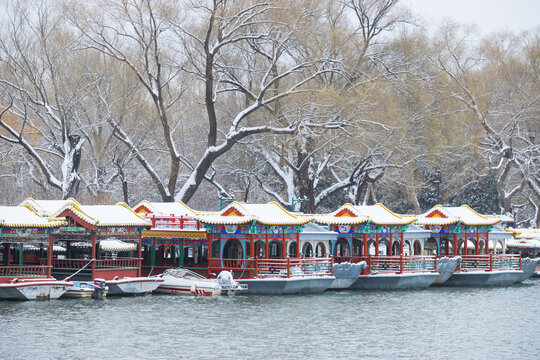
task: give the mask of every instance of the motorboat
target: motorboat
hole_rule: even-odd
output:
[[[108,292],[108,286],[105,285],[105,281],[101,279],[97,279],[93,282],[73,282],[73,285],[68,288],[67,292],[62,295],[62,298],[74,298],[78,299],[85,298],[89,298],[102,299],[106,297]]]
[[[0,299],[27,300],[44,300],[57,299],[64,294],[74,283],[67,281],[59,281],[54,278],[50,277],[48,278],[22,279],[14,278],[8,283],[0,283]]]
[[[164,279],[159,277],[126,277],[120,278],[117,276],[111,280],[106,280],[106,284],[108,287],[108,294],[112,296],[140,295],[144,295],[154,291],[164,282]]]
[[[209,279],[198,274],[190,270],[181,268],[168,269],[162,274],[154,277],[163,280],[154,292],[159,293],[182,295],[218,296],[221,295],[235,295],[238,291],[242,291],[247,288],[239,284],[234,280],[231,273],[227,271],[223,271],[218,275],[217,279]]]

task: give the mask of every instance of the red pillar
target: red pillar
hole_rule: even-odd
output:
[[[137,253],[138,259],[137,261],[138,265],[137,276],[139,277],[141,276],[142,258],[142,232],[139,232],[138,246],[138,250]]]
[[[468,239],[466,235],[465,234],[464,247],[464,255],[467,255],[467,250],[468,248],[467,243]]]
[[[389,245],[390,243],[389,251],[389,255],[396,255],[394,254],[393,253],[393,237],[391,231],[389,234]]]
[[[287,250],[286,245],[285,233],[282,233],[282,258],[284,259],[286,258],[286,254]]]
[[[8,265],[6,266],[10,266],[11,262],[11,244],[9,243],[5,243],[5,249],[6,253],[5,255],[7,260],[6,264]]]
[[[400,255],[403,255],[404,241],[404,235],[402,231],[400,234]],[[410,252],[412,252],[413,249],[409,248]]]
[[[96,258],[96,232],[94,231],[93,230],[91,234],[92,244],[91,257],[93,261],[92,262],[92,280],[93,282],[95,278]]]
[[[250,258],[254,258],[255,249],[254,248],[254,234],[250,234],[249,236],[250,240]]]
[[[368,256],[368,253],[367,234],[364,233],[363,236],[363,247],[364,249],[363,256],[366,257]]]
[[[50,277],[52,276],[52,272],[53,246],[53,235],[54,234],[50,233],[48,235],[48,254],[47,265],[48,267],[47,272],[47,276]]]
[[[379,235],[380,234],[376,233],[376,237],[375,252],[375,256],[379,256]]]
[[[269,259],[269,240],[268,235],[269,234],[265,233],[265,259]]]
[[[299,233],[296,233],[296,248],[297,258],[298,258],[302,257],[300,255],[300,246],[299,237]]]
[[[475,254],[478,255],[479,255],[479,234],[477,231],[476,235],[476,239]]]
[[[489,241],[488,232],[486,232],[485,235],[485,253],[488,254],[489,254]],[[494,250],[496,250],[496,247],[494,243]],[[495,254],[495,251],[494,252]]]
[[[212,253],[212,249],[213,233],[209,233],[207,234],[208,238],[208,257],[209,259],[212,258],[213,254]]]
[[[457,254],[457,235],[455,232],[453,235],[453,253],[455,257]]]

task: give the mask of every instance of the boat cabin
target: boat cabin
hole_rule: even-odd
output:
[[[315,222],[329,226],[329,230],[336,232],[338,238],[331,250],[336,262],[349,261],[358,262],[360,258],[370,255],[377,256],[384,256],[401,255],[405,253],[404,248],[407,247],[409,253],[421,254],[422,247],[419,242],[412,242],[408,237],[406,243],[405,236],[406,230],[415,219],[399,215],[394,213],[381,204],[377,204],[370,206],[362,206],[346,204],[329,214],[315,215]]]
[[[519,254],[523,257],[532,257],[534,258],[540,255],[540,229],[507,229],[508,232],[513,235],[513,239],[511,239],[506,242],[506,246],[509,252],[513,254]]]
[[[183,267],[203,275],[208,275],[208,245],[206,231],[194,217],[200,212],[196,212],[180,201],[167,203],[143,201],[133,207],[134,212],[152,222],[151,228],[143,231],[142,236],[143,249],[142,254],[143,261],[142,266],[142,275],[151,275],[163,273],[168,268]]]
[[[462,262],[460,266],[461,270],[490,269],[517,269],[521,268],[520,261],[515,256],[497,255],[497,247],[504,251],[506,234],[499,236],[495,234],[495,225],[501,221],[498,216],[482,215],[466,205],[458,207],[449,207],[437,205],[425,213],[418,216],[415,224],[422,226],[431,232],[430,238],[426,240],[425,248],[435,251],[438,256],[462,256]],[[495,257],[491,256],[496,253]],[[493,237],[489,236],[493,233]]]
[[[21,279],[46,278],[51,276],[53,253],[53,232],[67,223],[64,219],[51,217],[47,218],[41,216],[29,207],[23,206],[0,206],[0,283],[6,283],[16,278]],[[40,264],[40,255],[46,259]]]
[[[313,244],[307,240],[303,247],[301,240],[301,234],[308,223],[312,221],[313,216],[289,212],[274,202],[263,204],[249,204],[238,202],[233,202],[220,212],[200,214],[195,217],[203,225],[207,232],[209,272],[218,272],[222,270],[232,271],[236,277],[249,278],[265,276],[264,271],[273,272],[277,271],[288,276],[291,274],[291,264],[298,264],[293,266],[300,267],[300,262],[307,262],[307,258],[303,254],[304,249],[314,256],[317,251],[322,255],[326,255],[327,249],[323,239],[322,244],[318,249],[319,239],[313,250]],[[311,257],[310,263],[323,266],[327,271],[331,273],[330,260]]]
[[[115,205],[82,205],[73,199],[59,201],[53,200],[41,200],[27,199],[23,204],[31,207],[38,213],[55,218],[61,218],[65,219],[66,224],[56,229],[52,234],[53,242],[66,248],[66,254],[58,254],[52,258],[52,272],[54,276],[69,277],[74,280],[92,280],[99,278],[110,280],[116,277],[130,277],[141,276],[141,263],[142,231],[151,226],[150,222],[136,214],[124,203],[119,203]],[[48,260],[42,258],[40,263],[45,264]]]

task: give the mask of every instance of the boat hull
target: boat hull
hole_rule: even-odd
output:
[[[158,277],[125,277],[127,278],[108,280],[105,282],[108,287],[108,295],[114,296],[137,295],[144,295],[148,293],[156,290],[164,280]]]
[[[461,256],[456,256],[451,258],[445,257],[437,259],[437,270],[439,275],[433,284],[442,284],[446,282],[454,273],[462,260]]]
[[[281,278],[240,279],[236,280],[239,283],[247,286],[246,294],[269,295],[298,294],[305,293],[320,293],[326,291],[336,279],[332,276],[318,276],[316,277]]]
[[[222,290],[220,288],[207,284],[202,283],[198,284],[189,284],[169,283],[165,282],[161,284],[160,283],[159,287],[153,292],[158,293],[176,295],[204,296],[217,296],[222,295]],[[224,295],[228,295],[226,292]]]
[[[342,290],[347,289],[353,285],[357,280],[361,273],[363,269],[367,267],[365,260],[361,262],[352,264],[347,262],[333,265],[333,270],[332,275],[336,278],[335,280],[327,290]]]
[[[505,271],[501,270],[502,271],[472,271],[468,272],[460,271],[454,273],[446,282],[441,285],[445,286],[503,286],[510,285],[518,281],[523,273],[522,271],[512,270]]]
[[[414,288],[426,288],[433,284],[439,275],[438,273],[411,273],[409,274],[380,274],[360,275],[357,281],[350,287],[351,289],[380,290],[413,289]]]
[[[24,280],[16,283],[0,284],[0,299],[23,300],[52,300],[57,299],[65,293],[72,284],[72,283],[64,281],[58,281],[54,280],[24,281]]]
[[[536,270],[537,264],[538,266],[539,259],[524,258],[523,260],[522,258],[522,269],[523,273],[520,277],[517,282],[521,282],[533,276]]]

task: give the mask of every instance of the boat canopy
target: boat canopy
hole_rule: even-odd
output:
[[[59,218],[49,218],[41,216],[34,210],[32,208],[24,206],[0,206],[0,228],[42,228],[57,228],[66,224],[65,219]]]
[[[124,251],[132,251],[136,250],[137,246],[137,244],[131,243],[127,243],[117,239],[109,238],[111,239],[102,240],[99,242],[100,246],[100,249],[103,251],[115,252]]]
[[[312,221],[314,216],[289,212],[275,202],[271,202],[266,204],[248,204],[241,202],[233,202],[218,213],[214,213],[200,214],[194,217],[200,222],[209,224],[232,225],[236,225],[249,223],[255,221],[261,224],[273,226],[278,225],[303,225]]]
[[[459,207],[445,207],[441,205],[437,205],[425,213],[418,216],[417,219],[416,224],[420,225],[437,226],[442,226],[456,224],[460,222],[465,225],[471,226],[488,225],[494,225],[502,220],[497,216],[481,215],[467,205],[463,205]]]
[[[345,204],[332,213],[318,215],[314,215],[315,221],[321,224],[332,225],[353,225],[365,223],[369,221],[371,224],[382,225],[409,225],[417,219],[414,217],[399,215],[391,211],[383,205],[379,203],[374,205],[364,206]]]

